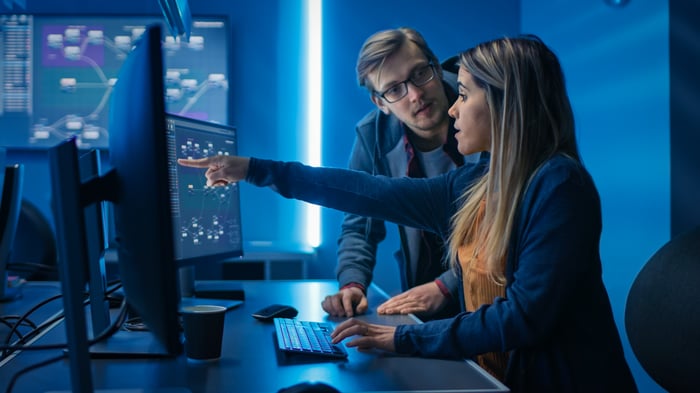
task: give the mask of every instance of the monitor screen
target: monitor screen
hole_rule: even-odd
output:
[[[241,228],[239,184],[230,184],[224,187],[206,187],[206,180],[198,169],[185,167],[177,164],[177,158],[201,158],[213,155],[237,155],[236,128],[220,124],[214,124],[171,114],[166,115],[171,190],[170,194],[172,208],[175,245],[175,257],[181,266],[193,264],[204,261],[219,261],[227,257],[240,257],[243,253],[243,245]]]
[[[91,386],[86,323],[83,311],[83,293],[86,278],[85,267],[90,265],[88,252],[84,208],[105,199],[113,203],[120,279],[128,304],[143,320],[166,354],[176,355],[182,352],[179,327],[178,305],[180,299],[174,249],[168,154],[168,143],[166,131],[163,68],[162,33],[160,25],[153,25],[145,30],[119,72],[111,104],[109,150],[110,169],[103,175],[84,182],[79,178],[78,144],[75,136],[52,147],[49,154],[57,234],[61,260],[72,262],[60,264],[62,289],[73,391],[88,391]]]
[[[0,65],[0,136],[4,146],[18,148],[48,148],[74,135],[80,149],[107,148],[109,143],[109,104],[120,67],[147,25],[162,22],[162,16],[104,15],[11,15],[0,15],[0,45],[3,55]],[[190,42],[184,42],[166,33],[163,37],[164,68],[166,109],[170,112],[188,117],[224,124],[228,123],[229,26],[226,17],[195,17],[192,19]]]

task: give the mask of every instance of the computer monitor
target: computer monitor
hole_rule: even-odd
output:
[[[2,192],[0,200],[0,301],[4,302],[12,300],[18,297],[20,293],[18,289],[9,286],[7,268],[9,264],[18,223],[22,197],[23,177],[24,169],[21,164],[18,164],[5,167],[4,172],[4,178],[2,184]]]
[[[84,212],[87,259],[88,265],[83,267],[86,272],[87,287],[89,292],[91,325],[93,337],[96,337],[108,327],[110,323],[109,303],[106,296],[107,286],[107,277],[104,255],[108,244],[104,201],[99,201],[85,207]],[[93,149],[79,157],[79,170],[82,184],[88,182],[101,174],[101,154],[99,150]]]
[[[27,149],[47,149],[71,136],[75,136],[81,150],[108,148],[110,102],[117,74],[134,43],[147,25],[164,21],[160,15],[52,14],[1,14],[0,19],[0,40],[4,59],[0,64],[0,128],[3,132],[2,140],[3,146]],[[228,16],[208,16],[196,15],[190,20],[191,34],[188,43],[167,33],[163,36],[166,111],[211,122],[227,124],[230,111],[228,81],[231,64],[230,49],[231,35]]]
[[[166,116],[169,144],[169,161],[171,174],[174,235],[176,249],[175,256],[180,266],[179,276],[183,305],[202,304],[214,304],[232,308],[240,304],[246,296],[240,283],[229,281],[205,281],[195,282],[195,268],[202,263],[222,263],[225,259],[243,256],[243,246],[240,207],[239,184],[231,184],[224,187],[208,187],[200,171],[176,164],[178,158],[202,158],[211,155],[237,155],[237,140],[236,129],[230,126],[211,123],[172,114]]]
[[[175,257],[179,265],[196,265],[203,262],[219,262],[226,258],[243,256],[243,249],[239,187],[236,183],[221,187],[208,187],[199,169],[185,167],[176,163],[178,158],[202,158],[212,155],[237,155],[237,135],[234,127],[220,124],[216,124],[167,113],[166,119],[169,148],[169,166],[172,186],[171,195],[175,244]]]
[[[85,278],[84,266],[89,265],[84,222],[84,208],[94,203],[107,200],[113,204],[120,279],[128,304],[139,314],[166,354],[175,356],[182,352],[178,314],[179,292],[174,249],[171,200],[169,192],[171,185],[168,166],[168,144],[166,130],[161,26],[153,25],[146,29],[121,68],[112,96],[110,115],[109,158],[111,168],[104,174],[83,183],[79,177],[78,149],[76,137],[60,143],[49,151],[57,234],[61,260],[61,278],[72,387],[74,392],[91,392],[92,387],[87,334],[83,304],[83,293]]]

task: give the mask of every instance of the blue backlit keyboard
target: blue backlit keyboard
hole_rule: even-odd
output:
[[[348,355],[345,347],[341,344],[332,344],[330,335],[333,330],[333,326],[329,323],[321,322],[301,321],[296,319],[280,318],[275,318],[274,322],[279,350],[290,353],[315,355],[336,358],[346,358]]]

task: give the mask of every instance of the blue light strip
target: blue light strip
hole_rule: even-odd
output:
[[[322,138],[321,134],[322,120],[322,0],[305,0],[307,25],[306,29],[307,65],[306,74],[307,88],[306,106],[307,141],[305,161],[311,166],[321,166],[321,152]],[[305,208],[306,234],[306,243],[312,247],[318,247],[321,242],[321,222],[319,206],[307,204]]]

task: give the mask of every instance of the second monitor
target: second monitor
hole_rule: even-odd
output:
[[[235,128],[225,125],[206,122],[171,114],[167,114],[166,118],[170,176],[172,189],[170,193],[172,200],[173,225],[175,240],[175,258],[181,266],[225,258],[242,256],[243,252],[241,226],[239,185],[234,183],[224,187],[208,187],[200,169],[185,167],[177,164],[178,158],[201,158],[213,155],[237,155],[237,145]]]
[[[180,267],[180,286],[184,297],[217,298],[244,300],[244,295],[240,284],[216,281],[195,283],[194,268],[202,262],[215,263],[243,255],[243,245],[241,224],[239,184],[231,184],[224,187],[208,187],[205,179],[199,170],[178,165],[177,158],[201,158],[213,155],[237,155],[236,131],[234,127],[221,124],[211,123],[167,113],[166,118],[171,191],[170,192],[172,209],[175,250],[175,257]]]

